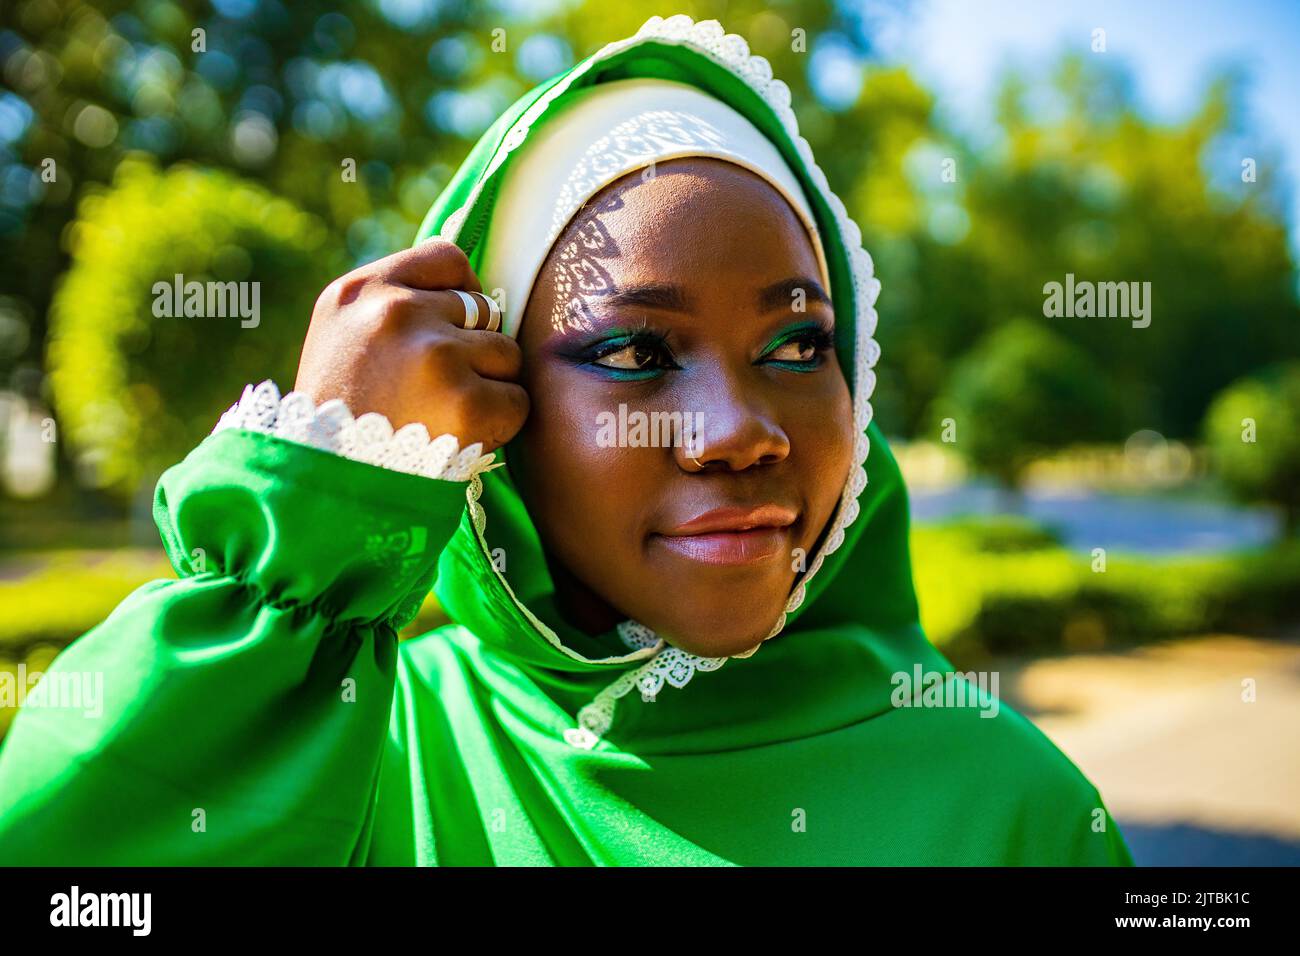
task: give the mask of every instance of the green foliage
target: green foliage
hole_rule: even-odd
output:
[[[72,263],[57,292],[52,309],[48,365],[52,394],[64,433],[101,486],[128,491],[178,459],[214,426],[214,411],[234,402],[245,383],[269,377],[290,383],[313,303],[320,291],[339,270],[342,261],[322,223],[261,187],[222,172],[179,166],[160,173],[147,161],[124,161],[110,189],[90,194],[83,202],[71,234]],[[186,281],[258,283],[261,313],[255,325],[238,317],[156,317],[156,282],[171,287],[177,273]]]
[[[1236,80],[1211,77],[1199,108],[1182,123],[1160,125],[1142,114],[1134,85],[1112,58],[1066,53],[1048,75],[1008,72],[1002,88],[997,123],[985,131],[989,147],[967,147],[927,116],[910,145],[910,176],[890,176],[894,200],[875,210],[856,184],[881,175],[892,159],[867,150],[855,158],[858,180],[831,179],[834,186],[854,190],[850,210],[859,220],[883,284],[880,300],[882,364],[898,374],[881,378],[877,417],[907,435],[936,438],[929,407],[966,351],[1012,316],[1042,314],[1044,285],[1073,273],[1078,281],[1151,282],[1151,325],[1138,330],[1125,319],[1071,318],[1058,320],[1055,329],[1090,354],[1137,427],[1152,428],[1171,438],[1192,439],[1214,394],[1261,364],[1300,355],[1295,275],[1283,209],[1287,185],[1277,177],[1278,162],[1261,162],[1258,182],[1242,183],[1236,139],[1247,125]],[[910,197],[916,211],[910,222],[893,215],[903,198]],[[943,157],[955,158],[955,182],[940,180]]]
[[[1039,323],[1019,319],[994,331],[956,365],[946,391],[935,404],[935,419],[953,418],[956,430],[955,448],[977,469],[988,472],[1007,485],[1015,485],[1024,467],[1034,458],[1077,442],[1118,438],[1120,415],[1099,369],[1082,349]]]
[[[42,643],[32,646],[20,659],[15,660],[5,656],[3,647],[0,647],[0,675],[0,679],[16,689],[24,687],[24,692],[29,691],[34,686],[32,682],[37,673],[43,674],[61,649],[55,644]],[[0,740],[4,736],[18,711],[18,707],[2,706],[0,710]]]
[[[1281,507],[1290,532],[1300,527],[1300,362],[1277,364],[1236,382],[1217,397],[1206,416],[1204,428],[1206,442],[1213,457],[1217,474],[1236,496],[1247,502],[1263,502]]]
[[[977,552],[994,554],[1039,551],[1052,548],[1062,544],[1059,535],[1054,531],[1026,518],[1010,516],[993,516],[989,517],[962,517],[943,523],[944,531],[962,543],[963,548]]]
[[[1109,558],[1105,571],[1094,571],[1091,556],[1068,551],[1054,544],[994,554],[978,522],[963,522],[912,530],[914,572],[923,625],[932,643],[961,655],[995,653],[1033,653],[1086,650],[1216,630],[1267,631],[1290,624],[1294,618],[1295,595],[1300,592],[1300,541],[1268,551],[1165,559]]]
[[[149,152],[164,168],[180,161],[232,169],[321,218],[349,249],[353,264],[383,255],[407,244],[454,162],[459,162],[472,131],[448,126],[446,116],[477,116],[505,105],[532,82],[515,74],[519,48],[535,27],[522,28],[495,4],[338,3],[320,0],[215,5],[207,0],[5,0],[0,6],[0,58],[6,92],[22,98],[31,113],[25,136],[13,149],[0,149],[0,181],[24,185],[47,158],[56,164],[57,176],[51,183],[34,176],[31,201],[7,203],[23,189],[0,190],[0,295],[11,293],[31,305],[29,345],[21,355],[0,354],[0,385],[14,364],[34,370],[43,352],[54,280],[67,264],[61,240],[87,190],[111,181],[120,162],[133,151]],[[492,54],[492,28],[510,23],[510,55]],[[463,97],[440,111],[431,108],[431,98],[447,93]],[[345,157],[356,161],[356,181],[344,181],[340,168]],[[195,49],[195,30],[202,30],[203,50]]]

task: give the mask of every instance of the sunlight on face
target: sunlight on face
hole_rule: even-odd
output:
[[[565,615],[593,634],[631,616],[689,652],[724,657],[758,645],[779,616],[803,559],[810,559],[836,505],[851,464],[851,395],[834,351],[835,319],[827,291],[820,286],[815,251],[801,221],[781,195],[754,173],[718,160],[693,158],[664,162],[649,179],[634,173],[601,190],[577,215],[552,249],[528,301],[519,338],[524,357],[523,384],[533,399],[529,419],[507,451],[510,468],[539,529]]]

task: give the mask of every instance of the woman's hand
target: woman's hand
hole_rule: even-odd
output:
[[[462,447],[482,441],[485,454],[508,442],[521,428],[530,407],[526,391],[516,383],[521,367],[521,352],[515,340],[501,333],[463,329],[465,303],[449,289],[476,293],[483,321],[488,314],[486,300],[464,253],[453,242],[434,238],[349,272],[330,283],[318,297],[304,344],[295,387],[319,404],[334,397],[343,400],[355,416],[374,411],[385,415],[395,429],[412,422],[422,423],[433,437],[446,433],[455,434]]]

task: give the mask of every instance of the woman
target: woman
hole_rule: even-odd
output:
[[[922,636],[910,577],[905,494],[897,468],[871,419],[876,283],[859,235],[799,136],[785,86],[714,22],[654,19],[523,97],[485,134],[429,213],[415,247],[336,279],[317,302],[293,394],[251,387],[208,439],[159,481],[155,515],[180,580],[147,584],[57,660],[54,671],[105,674],[103,717],[31,706],[18,716],[0,758],[0,860],[7,863],[580,865],[709,864],[1130,864],[1127,849],[1093,785],[1024,718],[973,689]],[[411,641],[396,640],[432,586],[454,623]],[[907,682],[919,674],[948,675],[937,696]]]

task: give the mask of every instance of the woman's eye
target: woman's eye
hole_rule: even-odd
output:
[[[658,350],[652,346],[642,343],[633,343],[605,354],[596,359],[594,364],[606,367],[624,370],[647,370],[657,367]]]
[[[831,350],[834,346],[833,335],[827,331],[819,328],[813,328],[791,335],[762,356],[764,361],[780,363],[786,366],[802,366],[810,369],[820,367],[822,359],[822,353]]]
[[[818,345],[810,338],[799,338],[787,342],[774,349],[765,356],[769,360],[796,363],[808,363],[816,358],[818,351]]]

